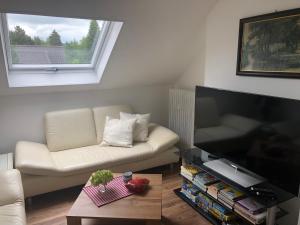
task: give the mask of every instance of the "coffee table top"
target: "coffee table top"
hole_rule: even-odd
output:
[[[68,213],[66,217],[93,218],[132,219],[155,220],[161,220],[162,202],[162,174],[134,174],[133,177],[141,177],[146,178],[150,180],[150,188],[145,193],[137,195],[135,194],[113,202],[103,206],[99,207],[96,206],[83,190],[81,192]],[[114,173],[114,178],[123,174]],[[89,180],[86,186],[90,184]]]

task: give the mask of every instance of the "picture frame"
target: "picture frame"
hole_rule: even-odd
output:
[[[251,17],[241,19],[239,25],[239,34],[237,58],[236,74],[240,76],[272,77],[281,78],[296,78],[300,79],[300,8],[288,10]]]

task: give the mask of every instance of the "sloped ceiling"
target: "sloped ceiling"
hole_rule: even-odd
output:
[[[33,88],[25,89],[8,89],[5,76],[1,73],[0,93],[35,92],[82,89],[102,89],[126,87],[132,87],[140,85],[169,84],[182,74],[194,55],[195,53],[195,45],[197,41],[200,29],[203,25],[206,16],[216,0],[75,0],[62,0],[58,1],[50,0],[28,0],[24,1],[16,0],[4,1],[6,0],[0,0],[0,8],[1,12],[14,12],[58,16],[123,21],[124,23],[123,27],[103,76],[101,83],[97,85],[70,87]]]

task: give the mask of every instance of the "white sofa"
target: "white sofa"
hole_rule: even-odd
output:
[[[24,197],[22,183],[20,174],[18,170],[2,170],[0,173],[0,179],[1,183],[0,188],[0,225],[26,225],[26,217],[25,212]]]
[[[114,172],[137,171],[167,164],[178,162],[179,158],[175,153],[177,149],[174,145],[178,142],[179,138],[175,133],[168,129],[155,124],[149,124],[149,137],[147,142],[139,143],[134,143],[133,148],[111,147],[103,147],[99,145],[102,141],[103,130],[106,116],[119,117],[119,112],[132,112],[131,107],[124,105],[100,107],[91,109],[87,108],[54,112],[50,112],[45,115],[45,128],[47,145],[38,143],[21,141],[17,143],[15,155],[15,167],[21,171],[25,197],[28,197],[85,183],[92,172],[98,169],[110,169]]]

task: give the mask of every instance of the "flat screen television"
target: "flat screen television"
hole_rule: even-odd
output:
[[[196,88],[195,109],[194,132],[194,145],[210,154],[216,158],[224,158],[263,177],[269,182],[274,185],[297,196],[299,192],[300,170],[300,101],[291,99],[224,90],[198,86]]]

